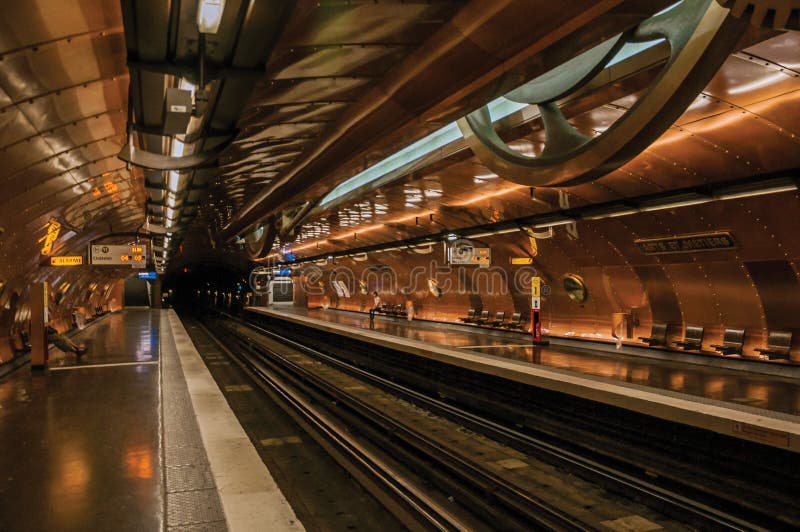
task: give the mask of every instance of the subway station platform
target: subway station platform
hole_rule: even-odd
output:
[[[173,310],[128,309],[99,320],[72,338],[89,346],[89,352],[79,361],[72,355],[51,358],[48,371],[32,373],[29,367],[20,368],[0,382],[0,531],[37,530],[83,531],[90,530],[303,530],[300,524],[241,427]]]
[[[721,366],[719,360],[712,366],[653,357],[644,358],[623,352],[596,350],[570,345],[533,346],[526,334],[495,331],[460,325],[417,321],[379,316],[371,323],[366,314],[356,312],[277,306],[272,308],[250,307],[248,311],[291,322],[482,372],[581,397],[733,436],[800,452],[800,381],[788,375],[772,375],[748,372]]]

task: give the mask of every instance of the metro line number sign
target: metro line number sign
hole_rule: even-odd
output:
[[[90,245],[90,264],[95,265],[124,266],[129,265],[134,268],[145,268],[147,260],[146,257],[147,250],[145,245]]]

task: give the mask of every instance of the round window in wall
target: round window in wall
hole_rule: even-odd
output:
[[[563,286],[569,298],[575,302],[582,303],[586,301],[588,297],[588,292],[585,284],[582,278],[574,274],[568,274],[563,277]]]
[[[428,288],[430,293],[434,296],[438,298],[442,297],[442,290],[438,282],[434,279],[428,279]]]

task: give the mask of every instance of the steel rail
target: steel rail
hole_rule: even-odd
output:
[[[346,469],[353,474],[352,463],[400,500],[417,514],[419,518],[437,530],[443,531],[464,530],[468,528],[458,517],[423,492],[408,479],[405,473],[395,468],[361,444],[299,393],[258,360],[233,351],[213,332],[200,321],[198,324],[217,346],[249,374],[258,385],[279,399],[279,404],[297,420],[299,416],[304,421],[301,425],[313,431],[310,435],[329,452],[333,446],[352,461]],[[394,515],[412,529],[414,523],[409,522],[407,517],[395,511]],[[354,475],[359,482],[364,480],[363,475]]]
[[[651,506],[662,508],[667,504],[675,515],[690,516],[697,521],[713,527],[731,530],[768,530],[763,526],[727,512],[693,500],[678,493],[562,448],[557,445],[510,428],[459,408],[367,371],[347,362],[255,324],[226,314],[227,319],[233,320],[273,339],[283,343],[358,377],[451,417],[459,422],[480,428],[487,434],[501,437],[506,441],[514,441],[526,448],[534,450],[538,457],[545,453],[554,461],[568,465],[590,478],[617,485],[620,491],[636,494],[650,501]]]
[[[477,504],[488,495],[509,510],[508,516],[510,521],[520,524],[519,528],[524,529],[532,525],[550,530],[595,530],[595,526],[588,524],[545,501],[512,485],[476,464],[442,448],[438,443],[430,440],[412,429],[387,417],[368,404],[333,386],[302,367],[292,362],[264,345],[256,345],[252,338],[247,338],[242,346],[241,334],[224,327],[232,338],[238,336],[242,349],[256,352],[287,368],[296,375],[297,380],[306,385],[310,383],[341,404],[347,403],[360,417],[377,421],[382,430],[407,445],[412,447],[443,470],[448,478],[455,478],[459,487],[464,486],[474,494],[471,502]],[[407,451],[399,450],[406,460],[410,458]],[[470,528],[462,524],[455,528],[463,530]],[[484,505],[483,511],[492,511],[488,505]]]

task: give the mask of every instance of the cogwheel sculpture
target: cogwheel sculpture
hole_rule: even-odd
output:
[[[800,1],[796,0],[717,0],[719,4],[726,8],[730,9],[731,16],[748,20],[754,25],[777,29],[800,30]]]
[[[495,131],[487,106],[459,119],[458,124],[466,141],[478,159],[491,170],[506,180],[529,186],[570,186],[594,180],[616,169],[640,153],[673,124],[710,80],[734,48],[747,25],[746,21],[730,17],[729,11],[712,0],[686,0],[646,20],[633,29],[603,43],[504,96],[514,102],[538,105],[546,137],[544,149],[539,156],[533,157],[514,151]],[[563,115],[558,102],[582,89],[607,67],[626,43],[641,43],[661,39],[668,43],[669,55],[660,72],[634,105],[606,130],[595,137],[587,136],[575,129]]]

